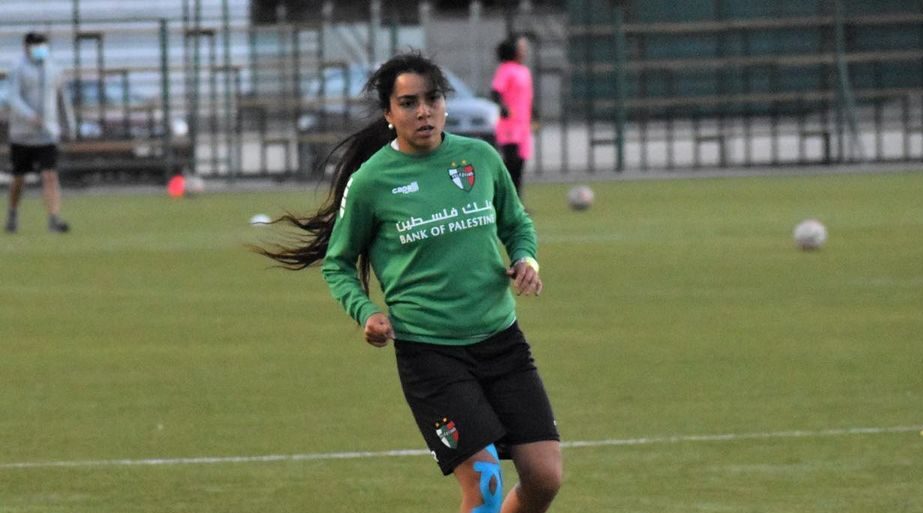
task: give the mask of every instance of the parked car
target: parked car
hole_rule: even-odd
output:
[[[95,79],[85,79],[78,82],[71,79],[64,87],[79,117],[78,136],[76,140],[67,139],[63,142],[59,170],[63,182],[73,184],[120,181],[132,182],[143,181],[165,181],[168,176],[182,171],[190,159],[192,149],[188,136],[188,126],[182,117],[174,116],[169,125],[171,146],[169,152],[164,152],[163,137],[164,133],[163,111],[160,107],[160,99],[143,96],[125,89],[122,81],[114,78],[105,80],[100,96],[100,82]],[[9,112],[6,74],[0,71],[0,166],[7,166],[7,143]]]
[[[492,144],[495,142],[494,128],[500,116],[500,108],[496,103],[488,99],[476,95],[470,87],[456,75],[448,70],[444,70],[449,81],[454,90],[447,99],[446,109],[449,114],[446,120],[446,130],[452,133],[484,139]]]
[[[124,81],[114,78],[103,81],[96,79],[82,79],[78,82],[75,78],[66,83],[66,91],[73,104],[80,121],[79,132],[81,138],[144,138],[159,137],[164,134],[164,124],[160,96],[146,96],[130,89]],[[172,116],[169,125],[172,136],[185,137],[188,133],[188,123],[180,116]]]
[[[78,124],[78,140],[65,143],[62,161],[62,179],[74,182],[113,181],[165,181],[169,175],[180,173],[189,161],[192,149],[188,136],[189,126],[181,115],[172,115],[169,123],[165,125],[161,98],[156,90],[146,95],[131,89],[121,77],[112,76],[103,81],[92,79],[70,80],[66,85],[66,90],[73,104]],[[169,129],[170,141],[169,153],[164,151],[163,140]]]
[[[363,88],[374,69],[367,66],[352,65],[345,67],[332,67],[325,69],[320,77],[306,83],[304,87],[303,108],[297,120],[297,124],[302,143],[302,151],[317,157],[329,149],[331,142],[336,139],[335,135],[353,130],[380,113],[374,102],[363,96]],[[459,77],[449,70],[443,69],[450,86],[455,90],[447,96],[446,110],[449,114],[446,120],[446,131],[456,134],[480,138],[494,143],[494,127],[499,117],[499,107],[493,101],[479,96]]]

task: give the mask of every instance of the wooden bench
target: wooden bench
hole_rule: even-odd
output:
[[[172,169],[168,169],[168,164],[160,154],[162,141],[158,139],[94,139],[88,140],[65,141],[61,143],[58,168],[62,181],[74,184],[85,184],[94,181],[165,181],[169,174],[180,172],[188,159],[189,145],[175,144]],[[9,143],[4,141],[0,145],[0,171],[10,172]]]

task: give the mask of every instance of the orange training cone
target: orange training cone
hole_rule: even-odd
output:
[[[176,175],[169,180],[167,186],[167,191],[169,196],[174,198],[183,197],[185,190],[185,177],[181,175]]]

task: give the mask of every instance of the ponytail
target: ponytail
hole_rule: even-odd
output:
[[[305,233],[298,236],[294,236],[285,244],[277,244],[272,248],[250,247],[256,252],[272,259],[279,263],[280,267],[291,270],[302,270],[324,259],[347,183],[360,166],[382,147],[390,143],[393,136],[383,117],[378,117],[375,121],[347,137],[335,146],[320,164],[320,169],[324,169],[332,162],[336,162],[327,197],[313,215],[303,217],[288,212],[272,222],[290,225]],[[367,250],[359,256],[358,268],[359,277],[365,292],[369,293],[370,265]]]

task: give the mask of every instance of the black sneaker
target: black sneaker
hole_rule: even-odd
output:
[[[8,219],[5,225],[5,232],[11,234],[16,233],[18,228],[17,223],[15,219],[9,218],[11,219]]]
[[[67,233],[70,229],[69,224],[61,220],[53,220],[49,222],[49,231],[57,233]]]

